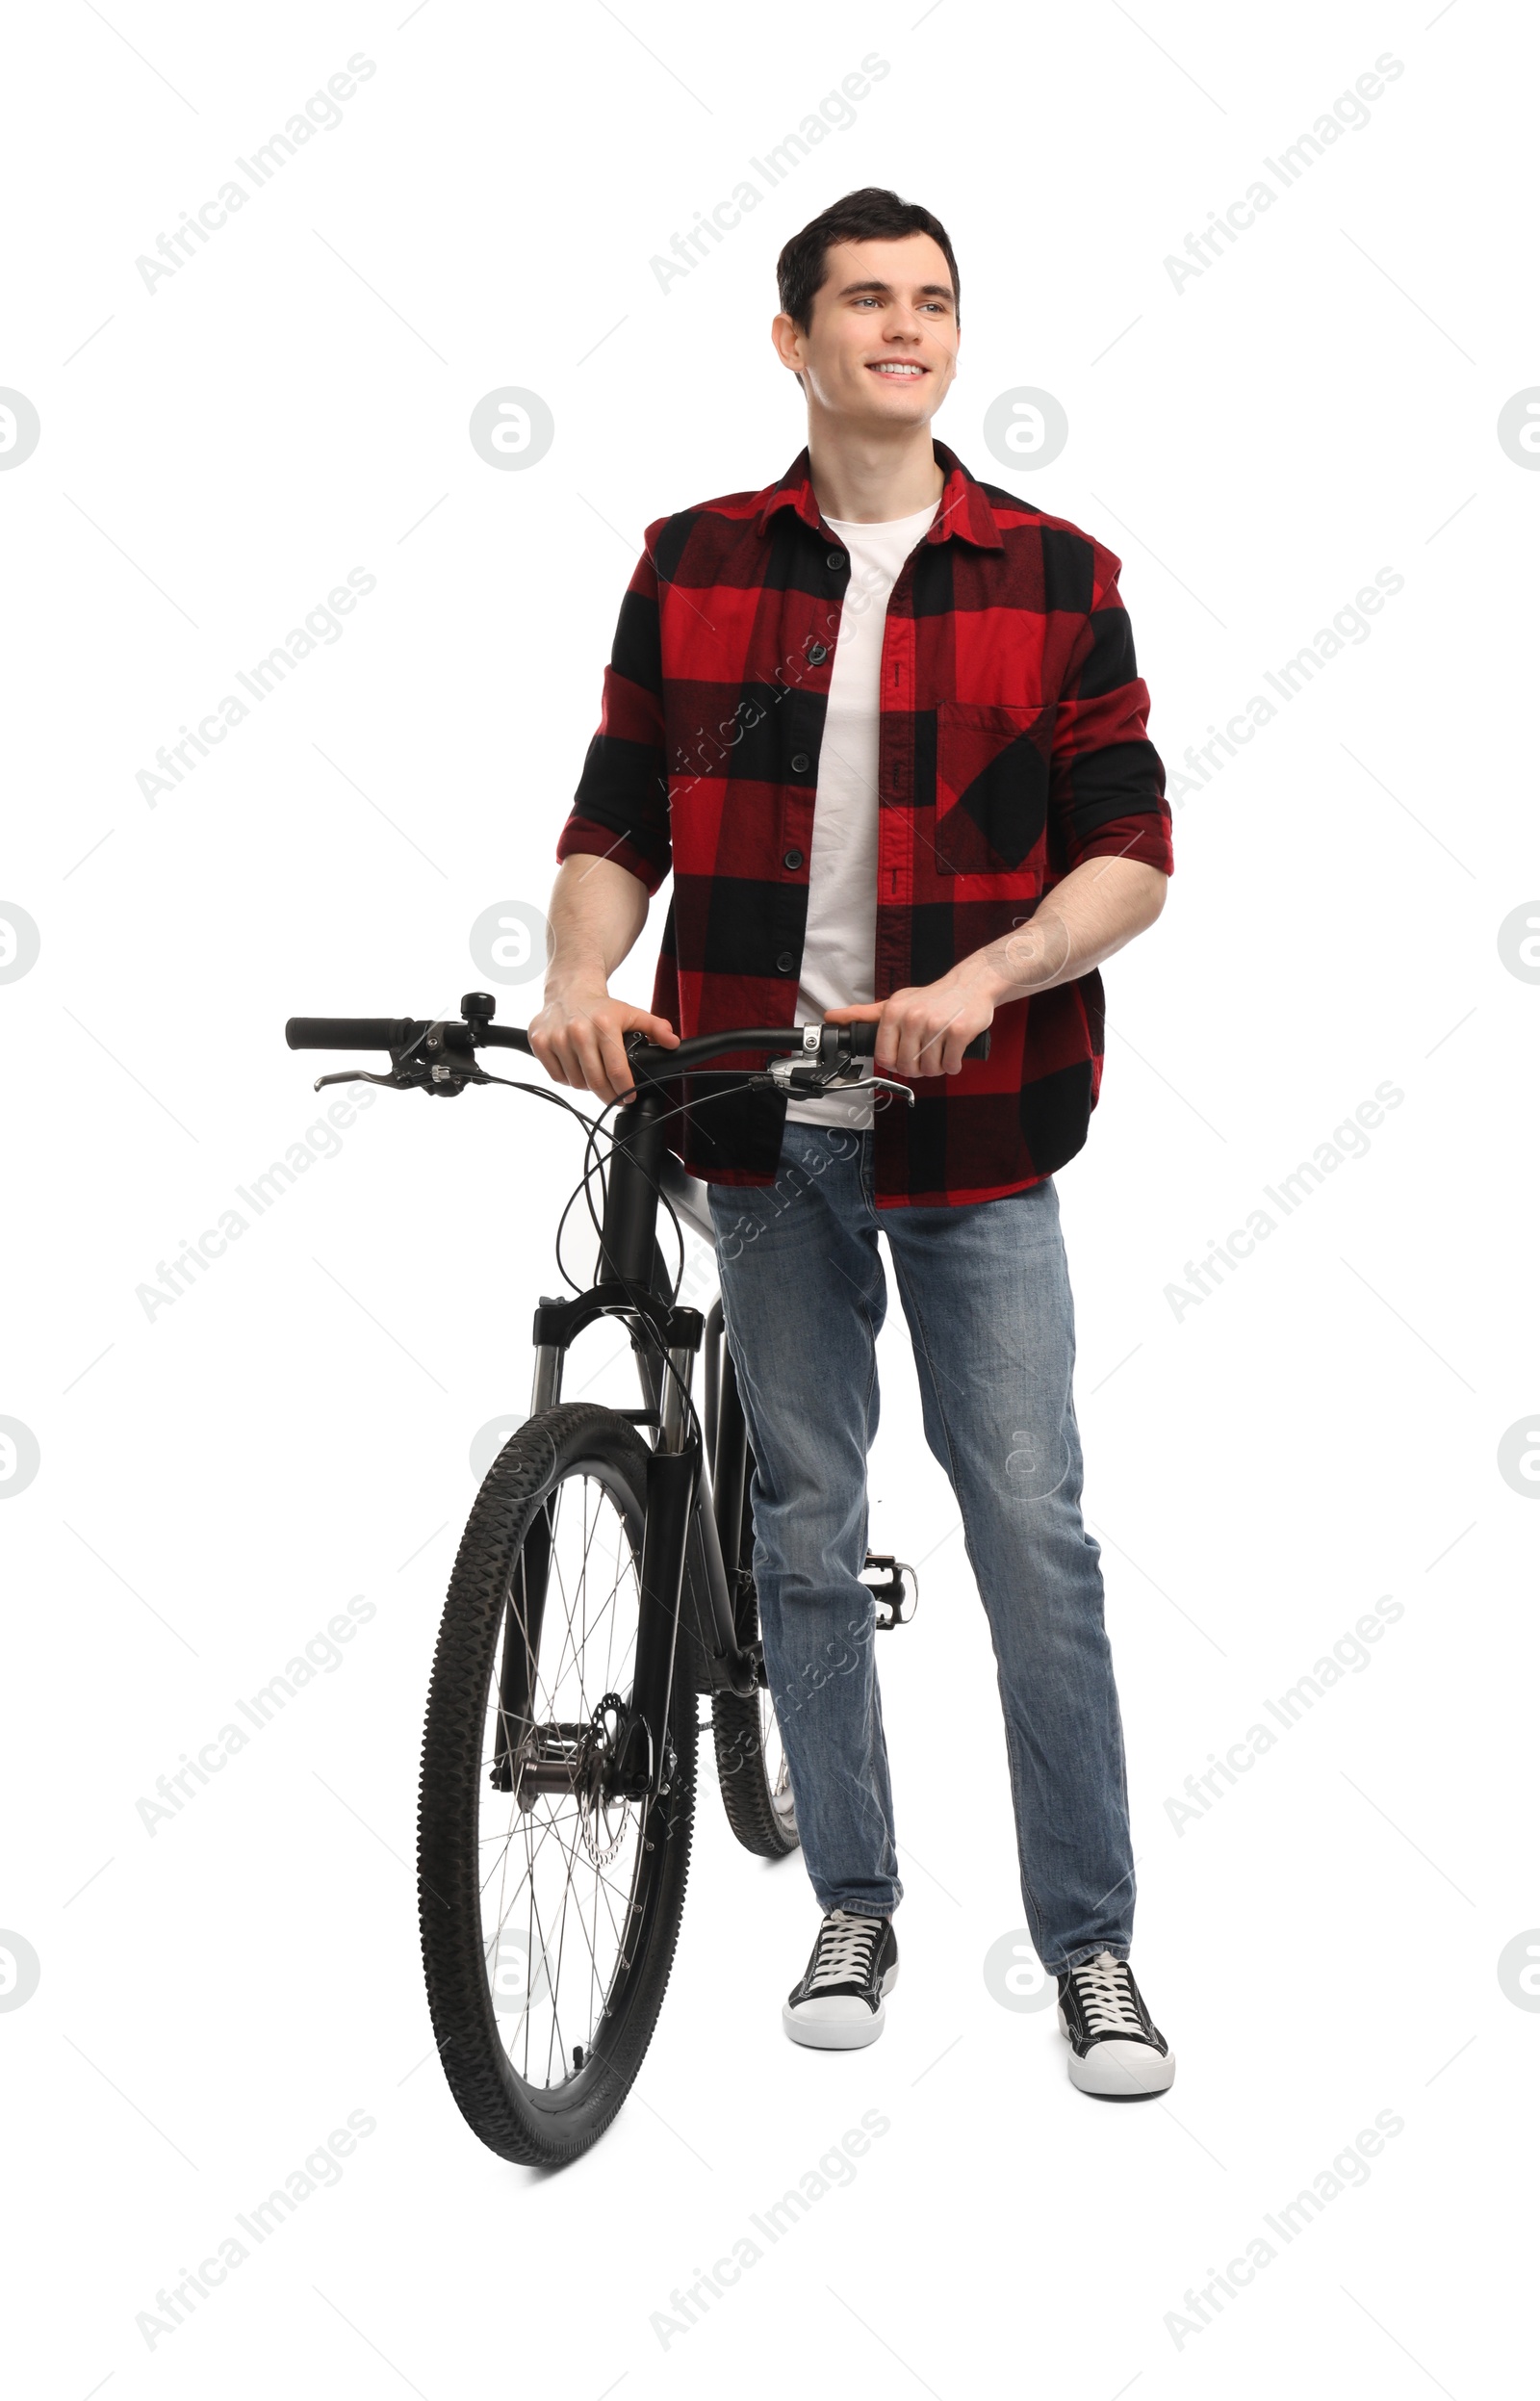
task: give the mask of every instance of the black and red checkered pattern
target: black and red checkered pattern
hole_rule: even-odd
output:
[[[1148,700],[1118,590],[1119,559],[1080,529],[976,478],[937,441],[944,489],[935,524],[903,567],[887,607],[882,659],[875,996],[931,982],[1025,919],[1071,867],[1095,855],[1121,855],[1172,870],[1163,763],[1145,734]],[[654,523],[623,603],[597,729],[557,853],[606,855],[655,891],[672,868],[675,884],[658,963],[653,1006],[683,1034],[795,1022],[822,731],[851,560],[818,509],[806,449],[776,485],[704,503]],[[1101,1082],[1104,1009],[1096,972],[997,1011],[989,1060],[913,1083],[917,1104],[878,1109],[875,1183],[880,1206],[965,1203],[998,1198],[1041,1180],[1081,1149]],[[785,1102],[779,1094],[735,1092],[703,1077],[670,1133],[693,1173],[728,1185],[768,1182],[778,1167]]]

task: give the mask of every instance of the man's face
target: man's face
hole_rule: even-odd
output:
[[[951,275],[943,253],[929,234],[839,244],[827,252],[824,280],[814,298],[806,334],[783,312],[775,319],[771,334],[783,364],[801,373],[810,405],[851,425],[871,429],[924,425],[936,414],[954,377],[959,331]]]

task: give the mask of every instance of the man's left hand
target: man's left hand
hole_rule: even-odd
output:
[[[838,1008],[828,1012],[828,1023],[878,1021],[874,1066],[876,1072],[911,1079],[955,1074],[962,1066],[964,1047],[990,1025],[1001,994],[998,978],[976,953],[931,986],[903,988],[883,1001]]]

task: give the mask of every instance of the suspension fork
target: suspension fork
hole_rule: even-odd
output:
[[[657,1192],[664,1148],[661,1122],[665,1104],[659,1094],[646,1090],[618,1113],[608,1168],[597,1275],[599,1283],[629,1283],[665,1298],[657,1287],[658,1258],[656,1240]],[[560,1401],[565,1343],[537,1341],[530,1415],[537,1415]],[[650,1409],[659,1409],[659,1373],[642,1341],[632,1340]]]
[[[494,1789],[504,1793],[513,1791],[512,1762],[535,1716],[537,1667],[551,1562],[552,1534],[550,1501],[541,1505],[525,1535],[504,1605],[504,1621],[496,1738],[491,1782]]]
[[[691,1524],[699,1515],[703,1450],[691,1422],[690,1390],[703,1322],[695,1312],[678,1312],[675,1325],[686,1339],[670,1343],[661,1362],[642,1344],[637,1365],[659,1424],[646,1471],[647,1511],[640,1577],[637,1649],[631,1717],[620,1770],[621,1789],[666,1791],[669,1771],[666,1721],[679,1658],[679,1631]],[[651,1175],[645,1224],[647,1281],[652,1281],[655,1256],[655,1180],[661,1154],[660,1128],[656,1145],[644,1147],[656,1097],[647,1096],[635,1106],[642,1123],[623,1167],[620,1196],[623,1210],[612,1246],[610,1228],[617,1189],[612,1169],[603,1249],[613,1272],[630,1273],[643,1256],[635,1221],[638,1210],[634,1193],[626,1216],[626,1175]]]
[[[512,1762],[535,1715],[537,1666],[552,1554],[552,1529],[549,1503],[543,1504],[527,1529],[505,1600],[498,1714],[491,1785],[500,1793],[513,1791]],[[565,1346],[547,1342],[537,1346],[529,1414],[535,1416],[559,1403]]]
[[[651,1609],[650,1628],[639,1639],[636,1694],[638,1717],[654,1729],[662,1726],[669,1689],[679,1665],[677,1631],[680,1610],[693,1603],[697,1611],[697,1632],[709,1660],[712,1682],[746,1697],[757,1691],[758,1658],[743,1648],[738,1632],[736,1568],[740,1542],[734,1534],[727,1566],[718,1532],[720,1512],[699,1437],[689,1423],[688,1397],[694,1348],[669,1350],[667,1370],[643,1352],[639,1359],[646,1389],[657,1407],[661,1430],[649,1463],[648,1518],[642,1575],[644,1619]],[[740,1414],[713,1443],[742,1508],[746,1440]],[[709,1443],[723,1405],[720,1368],[707,1403],[706,1435]],[[705,1588],[686,1595],[684,1575],[692,1536],[696,1546],[694,1583]],[[670,1635],[675,1638],[665,1679],[662,1663]],[[729,1407],[737,1407],[734,1383]],[[651,1643],[644,1665],[643,1639]]]
[[[654,1449],[649,1458],[646,1482],[647,1510],[639,1588],[636,1664],[629,1726],[616,1777],[616,1790],[637,1795],[668,1790],[671,1755],[666,1731],[676,1663],[686,1546],[696,1493],[698,1453],[693,1448],[675,1452]]]
[[[714,1508],[702,1481],[703,1460],[699,1439],[691,1434],[678,1450],[667,1447],[668,1410],[664,1409],[664,1433],[649,1458],[632,1726],[622,1789],[653,1770],[646,1789],[656,1789],[664,1768],[661,1742],[674,1677],[679,1667],[678,1634],[681,1608],[685,1605],[684,1577],[687,1549],[692,1530],[698,1540],[708,1621],[698,1629],[711,1658],[713,1678],[743,1697],[756,1693],[758,1683],[757,1658],[741,1647],[736,1623],[735,1584],[724,1567]],[[678,1354],[669,1354],[676,1366],[686,1364]]]

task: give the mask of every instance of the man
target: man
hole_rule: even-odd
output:
[[[782,2014],[799,2044],[851,2049],[878,2037],[898,1966],[892,1916],[902,1895],[866,1588],[866,1456],[877,1423],[876,1340],[886,1304],[877,1229],[886,1231],[919,1373],[928,1443],[951,1479],[997,1660],[1027,1923],[1058,1992],[1074,2084],[1107,2099],[1146,2098],[1170,2086],[1174,2064],[1128,1967],[1134,1891],[1120,1718],[1103,1616],[1098,1547],[1081,1523],[1072,1308],[1052,1174],[1082,1147],[1100,1084],[1103,1010],[1098,965],[1156,918],[1170,870],[1169,815],[1113,554],[1072,526],[973,478],[929,429],[957,370],[960,279],[945,228],[924,209],[872,188],[834,203],[784,247],[772,342],[807,398],[808,447],[776,485],[706,503],[653,524],[622,608],[599,726],[559,846],[545,1005],[529,1029],[536,1055],[557,1080],[610,1099],[631,1089],[623,1037],[636,1027],[659,1044],[724,1027],[875,1020],[875,1072],[910,1086],[915,1100],[787,1099],[692,1078],[675,1147],[710,1187],[726,1322],[754,1449],[755,1563],[764,1651],[809,1876],[824,1915],[808,1966]],[[610,998],[607,986],[670,867],[676,879],[650,1011]],[[956,1718],[941,1727],[951,1773],[967,1771]],[[988,1028],[987,1063],[962,1054]]]

